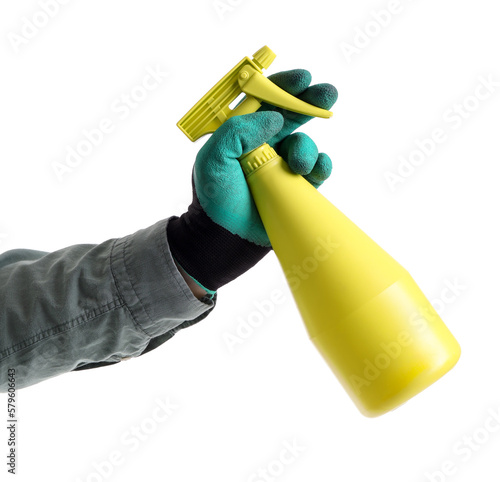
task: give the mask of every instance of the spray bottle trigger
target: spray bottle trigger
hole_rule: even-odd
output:
[[[287,110],[314,117],[328,118],[332,116],[332,112],[312,105],[301,100],[282,89],[251,66],[246,64],[240,71],[238,77],[238,82],[242,92],[256,99]],[[242,102],[238,107],[233,110],[231,117],[235,115],[242,115],[243,112],[238,110],[246,102]]]

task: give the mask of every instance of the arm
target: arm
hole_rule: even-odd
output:
[[[173,260],[166,234],[167,220],[163,220],[150,227],[120,239],[112,239],[97,245],[75,245],[50,253],[27,250],[12,250],[0,255],[0,391],[6,391],[7,368],[16,368],[19,389],[46,379],[72,370],[119,362],[122,358],[139,356],[160,339],[169,339],[184,323],[192,324],[208,315],[215,305],[215,300],[195,297]]]
[[[112,364],[126,358],[141,356],[171,338],[176,332],[205,318],[214,308],[219,288],[244,273],[272,249],[236,158],[267,141],[287,160],[292,170],[302,175],[317,188],[331,173],[331,162],[326,154],[319,153],[313,141],[305,133],[290,134],[311,118],[263,105],[260,112],[232,118],[217,130],[198,153],[193,172],[193,202],[183,216],[170,218],[123,238],[109,240],[97,245],[75,245],[50,253],[28,250],[11,250],[0,256],[0,391],[6,391],[7,368],[15,368],[18,389],[66,372]],[[329,83],[308,87],[311,80],[308,71],[296,70],[269,76],[281,87],[308,102],[329,109],[336,99],[336,91]]]
[[[175,267],[176,266],[184,280],[195,296],[200,299],[207,295],[207,291],[195,282],[177,262],[174,258]]]

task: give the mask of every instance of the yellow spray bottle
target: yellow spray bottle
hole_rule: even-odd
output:
[[[378,416],[396,408],[440,378],[456,364],[460,355],[460,346],[408,272],[335,207],[301,176],[292,172],[282,158],[266,143],[240,157],[241,166],[270,241],[282,267],[310,338],[361,412],[368,417]],[[267,46],[254,53],[253,59],[246,57],[210,90],[178,123],[179,128],[193,141],[205,134],[213,132],[231,116],[255,112],[263,101],[305,115],[328,118],[331,112],[303,102],[278,87],[262,74],[262,69],[269,67],[276,56]],[[232,110],[228,107],[243,91],[246,95],[245,100]]]

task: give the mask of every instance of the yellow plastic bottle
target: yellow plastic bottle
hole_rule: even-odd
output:
[[[382,249],[301,176],[292,172],[284,160],[266,143],[239,159],[247,181],[274,250],[280,262],[304,322],[310,338],[362,413],[370,417],[378,416],[397,407],[433,383],[453,367],[460,357],[460,346],[406,270]]]
[[[336,208],[301,176],[292,172],[282,158],[266,143],[241,157],[240,162],[256,205],[274,250],[280,262],[310,338],[362,413],[370,417],[379,416],[397,407],[432,384],[454,366],[460,355],[460,346],[406,270],[400,265]],[[213,132],[232,116],[256,112],[262,101],[302,114],[327,118],[331,116],[331,112],[306,103],[281,89],[261,73],[275,59],[275,54],[266,46],[257,51],[252,59],[245,57],[205,94],[176,125],[193,141],[208,133]],[[229,107],[242,91],[247,98],[234,109]]]

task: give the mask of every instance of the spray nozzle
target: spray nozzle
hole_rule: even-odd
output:
[[[332,112],[307,103],[295,97],[279,87],[262,74],[262,70],[269,67],[276,56],[269,47],[264,46],[255,53],[252,59],[246,57],[241,61],[212,88],[177,124],[190,140],[194,141],[206,134],[213,132],[231,117],[255,112],[261,105],[262,101],[294,112],[315,117],[330,118]],[[246,99],[231,110],[230,105],[242,92],[246,94]]]

